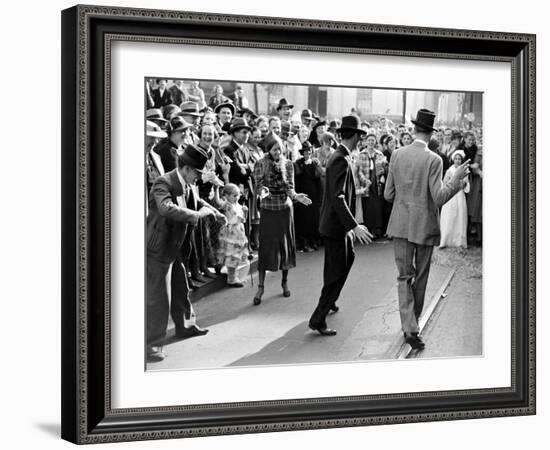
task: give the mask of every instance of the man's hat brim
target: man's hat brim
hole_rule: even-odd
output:
[[[231,127],[228,131],[229,134],[233,134],[232,133],[241,129],[246,129],[249,131],[253,130],[252,129],[250,126],[246,125],[238,125],[234,127]]]
[[[336,132],[349,131],[353,131],[360,134],[367,134],[367,131],[359,128],[343,127],[341,127],[336,129]]]
[[[156,117],[150,116],[152,117],[146,117],[146,120],[152,121],[156,121],[164,123],[169,122],[168,120],[160,117]]]
[[[192,124],[186,123],[185,125],[181,125],[171,130],[172,132],[183,131],[187,129],[192,128],[193,126]]]
[[[191,112],[185,111],[181,111],[177,114],[181,116],[186,115],[197,117],[202,117],[204,114],[195,111]]]
[[[291,109],[295,108],[293,104],[282,104],[284,105],[279,105],[276,109],[277,111],[284,107],[289,107]]]
[[[438,131],[437,129],[427,125],[421,122],[419,122],[415,120],[411,120],[411,122],[419,128],[429,131],[435,132]]]
[[[242,116],[247,113],[251,115],[253,118],[257,118],[258,116],[254,111],[249,108],[243,108],[238,111],[238,113]]]
[[[168,136],[166,132],[162,131],[147,131],[146,134],[147,136],[152,137],[161,138],[165,138]]]

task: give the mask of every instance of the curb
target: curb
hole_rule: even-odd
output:
[[[428,305],[424,310],[420,318],[419,322],[420,334],[424,331],[425,327],[440,301],[445,291],[449,285],[457,270],[453,268],[434,295],[432,297]],[[396,340],[402,341],[396,354],[394,359],[402,360],[408,357],[412,350],[411,346],[403,341],[402,333],[400,331],[399,336]]]

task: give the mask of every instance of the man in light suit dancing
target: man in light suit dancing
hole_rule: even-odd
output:
[[[398,270],[398,294],[401,324],[406,342],[415,350],[424,349],[424,343],[419,336],[418,320],[422,311],[434,245],[440,244],[439,208],[454,196],[461,189],[461,181],[469,172],[469,160],[465,161],[455,172],[453,176],[446,184],[442,184],[442,175],[443,165],[441,157],[429,150],[427,145],[432,134],[436,130],[433,126],[436,114],[426,109],[420,109],[414,121],[416,138],[413,143],[397,150],[392,155],[384,195],[385,199],[393,203],[387,234],[393,237],[395,262]]]

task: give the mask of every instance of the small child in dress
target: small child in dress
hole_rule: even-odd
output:
[[[218,188],[216,186],[214,199],[219,209],[227,217],[227,224],[221,228],[219,238],[218,263],[226,266],[227,270],[227,283],[229,287],[243,287],[244,283],[238,279],[236,272],[238,267],[242,265],[248,265],[248,241],[245,232],[244,224],[246,219],[247,208],[237,202],[241,195],[238,186],[232,183],[227,183],[222,190],[222,199],[219,198]]]

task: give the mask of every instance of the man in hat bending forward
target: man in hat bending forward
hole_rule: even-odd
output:
[[[222,221],[226,220],[224,216],[200,198],[196,198],[191,187],[195,182],[207,162],[208,156],[196,146],[190,144],[178,158],[178,167],[157,178],[152,186],[147,221],[147,362],[160,362],[166,357],[159,347],[166,334],[169,311],[174,322],[176,336],[183,338],[206,334],[208,330],[200,328],[196,323],[196,317],[189,298],[189,288],[180,250],[183,244],[189,241],[188,236],[193,226],[197,225],[199,218],[211,215]],[[169,300],[166,281],[171,272],[171,295]]]
[[[425,292],[430,268],[433,246],[440,243],[439,208],[454,196],[461,187],[461,181],[469,172],[469,161],[465,161],[455,172],[453,176],[446,184],[442,183],[443,162],[441,158],[427,147],[434,129],[435,113],[426,109],[420,109],[415,120],[411,120],[415,126],[416,138],[413,143],[396,150],[392,155],[384,194],[386,201],[394,202],[386,234],[393,236],[395,262],[398,270],[398,294],[401,324],[406,342],[415,350],[424,349],[424,344],[420,337],[418,321],[423,308]]]
[[[326,316],[330,311],[337,312],[339,308],[336,302],[345,283],[354,261],[354,238],[361,243],[371,243],[372,236],[365,226],[359,225],[355,219],[355,185],[351,154],[359,142],[362,135],[367,133],[360,128],[360,120],[357,116],[351,115],[343,117],[341,127],[337,129],[342,140],[327,162],[325,186],[321,211],[319,230],[324,240],[325,249],[323,279],[323,286],[318,304],[309,321],[309,327],[323,336],[331,336],[336,335],[336,331],[327,327]]]

